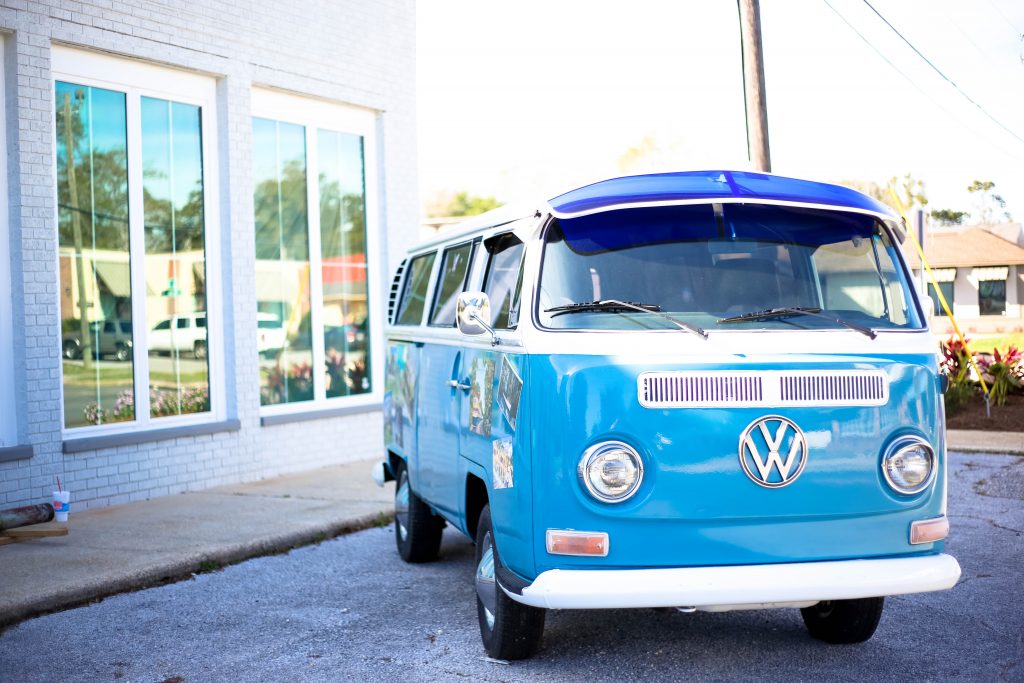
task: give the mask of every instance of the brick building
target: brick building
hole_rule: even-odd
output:
[[[1,157],[8,160],[0,185],[5,210],[0,217],[0,508],[47,500],[59,475],[80,510],[369,457],[380,449],[383,306],[388,275],[418,231],[415,168],[414,6],[409,0],[291,3],[222,0],[120,3],[109,0],[0,0]]]

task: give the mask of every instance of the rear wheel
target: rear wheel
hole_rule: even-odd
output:
[[[207,355],[207,349],[206,342],[201,340],[195,342],[193,348],[193,352],[194,358],[199,359],[205,359]]]
[[[879,623],[884,603],[884,597],[875,597],[849,600],[823,601],[813,606],[801,609],[802,616],[810,635],[816,639],[833,644],[846,644],[863,642],[871,638]]]
[[[475,578],[479,624],[484,647],[490,657],[505,660],[516,660],[529,658],[536,652],[542,637],[545,619],[545,610],[521,604],[509,598],[497,583],[496,569],[501,566],[494,540],[489,505],[484,507],[480,515],[476,538],[476,574]]]
[[[124,362],[128,361],[131,357],[131,352],[130,348],[126,345],[122,343],[118,343],[115,353],[115,357],[117,361]]]
[[[427,504],[412,490],[409,480],[407,468],[404,461],[400,461],[396,475],[395,502],[395,531],[397,550],[404,561],[412,563],[426,562],[435,559],[439,551],[444,523],[443,519],[435,515]]]

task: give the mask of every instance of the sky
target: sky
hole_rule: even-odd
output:
[[[425,0],[417,4],[417,105],[420,196],[425,204],[441,192],[466,191],[510,201],[544,199],[587,182],[637,172],[709,168],[748,169],[737,3],[733,0],[542,0]],[[825,181],[851,180],[880,182],[908,173],[925,182],[930,209],[977,211],[977,198],[965,191],[973,180],[992,180],[1015,220],[1024,220],[1024,2],[1013,0],[853,0],[761,0],[761,16],[772,172]],[[871,5],[946,76],[945,80],[872,11]],[[982,108],[969,102],[950,81]]]

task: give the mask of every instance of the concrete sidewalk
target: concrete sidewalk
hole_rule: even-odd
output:
[[[968,430],[947,430],[947,450],[961,452],[1004,453],[1008,453],[1024,455],[1024,432],[1007,432]],[[1023,430],[1024,425],[1020,425]]]
[[[280,551],[391,520],[393,483],[382,489],[373,484],[370,474],[373,459],[245,484],[222,487],[76,513],[73,500],[67,536],[33,539],[0,547],[0,628],[32,616],[130,590],[142,588],[248,558]]]
[[[125,591],[138,589],[253,557],[281,551],[390,520],[393,507],[393,483],[382,489],[374,485],[370,476],[373,459],[298,474],[77,513],[72,505],[68,536],[34,539],[0,547],[0,628],[44,612],[58,610]],[[949,430],[948,449],[954,451],[1024,454],[1024,433],[1010,433]]]

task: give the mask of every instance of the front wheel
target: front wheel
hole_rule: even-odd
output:
[[[411,563],[427,562],[436,558],[440,549],[444,520],[434,514],[430,508],[411,488],[407,467],[403,460],[398,466],[395,493],[395,529],[396,543],[399,554],[404,561]]]
[[[63,343],[62,351],[64,358],[72,360],[78,359],[81,354],[81,348],[79,344],[72,340],[68,340]]]
[[[496,578],[496,568],[500,566],[500,560],[494,541],[489,504],[482,509],[477,527],[476,544],[476,577],[477,607],[480,630],[485,649],[490,657],[503,660],[517,660],[529,658],[536,652],[542,637],[545,619],[545,610],[518,603],[508,597],[498,584]]]
[[[801,615],[810,634],[813,638],[832,644],[847,644],[863,642],[871,638],[879,623],[884,603],[884,597],[875,597],[849,600],[822,601],[813,606],[801,609]]]

